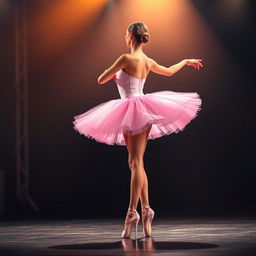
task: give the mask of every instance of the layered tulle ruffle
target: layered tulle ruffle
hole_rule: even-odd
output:
[[[158,92],[148,93],[144,95],[123,99],[115,99],[100,104],[82,114],[75,116],[73,122],[75,130],[89,138],[94,139],[99,142],[108,144],[109,145],[126,145],[123,134],[126,133],[133,135],[140,133],[151,127],[148,139],[153,139],[173,133],[177,133],[183,130],[187,124],[197,116],[200,109],[202,101],[201,100],[196,92],[185,92],[159,91]]]

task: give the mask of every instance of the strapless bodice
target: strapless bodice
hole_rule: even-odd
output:
[[[138,78],[134,76],[132,76],[126,73],[121,69],[116,73],[116,77],[115,81],[117,85],[117,86],[121,99],[129,98],[131,97],[144,95],[143,90],[146,79],[147,78],[141,79],[143,78]]]

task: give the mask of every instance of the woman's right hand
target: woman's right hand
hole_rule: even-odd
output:
[[[202,59],[186,59],[186,65],[194,67],[194,68],[199,70],[201,66],[202,67],[203,67],[202,63],[199,61],[202,61]]]

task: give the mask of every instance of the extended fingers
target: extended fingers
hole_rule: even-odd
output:
[[[203,67],[203,64],[199,61],[202,61],[202,59],[197,59],[196,65],[198,70],[201,68],[199,67]]]
[[[193,66],[194,68],[199,70],[201,66],[202,67],[203,67],[202,63],[198,62],[194,63]]]
[[[189,65],[193,67],[198,70],[202,67],[203,67],[203,64],[199,61],[202,61],[202,59],[191,59],[191,63],[190,61],[187,65]]]

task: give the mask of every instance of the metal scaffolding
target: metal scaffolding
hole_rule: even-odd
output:
[[[23,204],[28,203],[35,211],[39,212],[39,209],[32,199],[29,192],[29,168],[28,125],[28,75],[27,52],[27,41],[26,18],[26,0],[16,0],[15,5],[16,10],[15,17],[15,50],[16,48],[15,57],[15,76],[16,98],[16,180],[16,196],[19,202]]]

